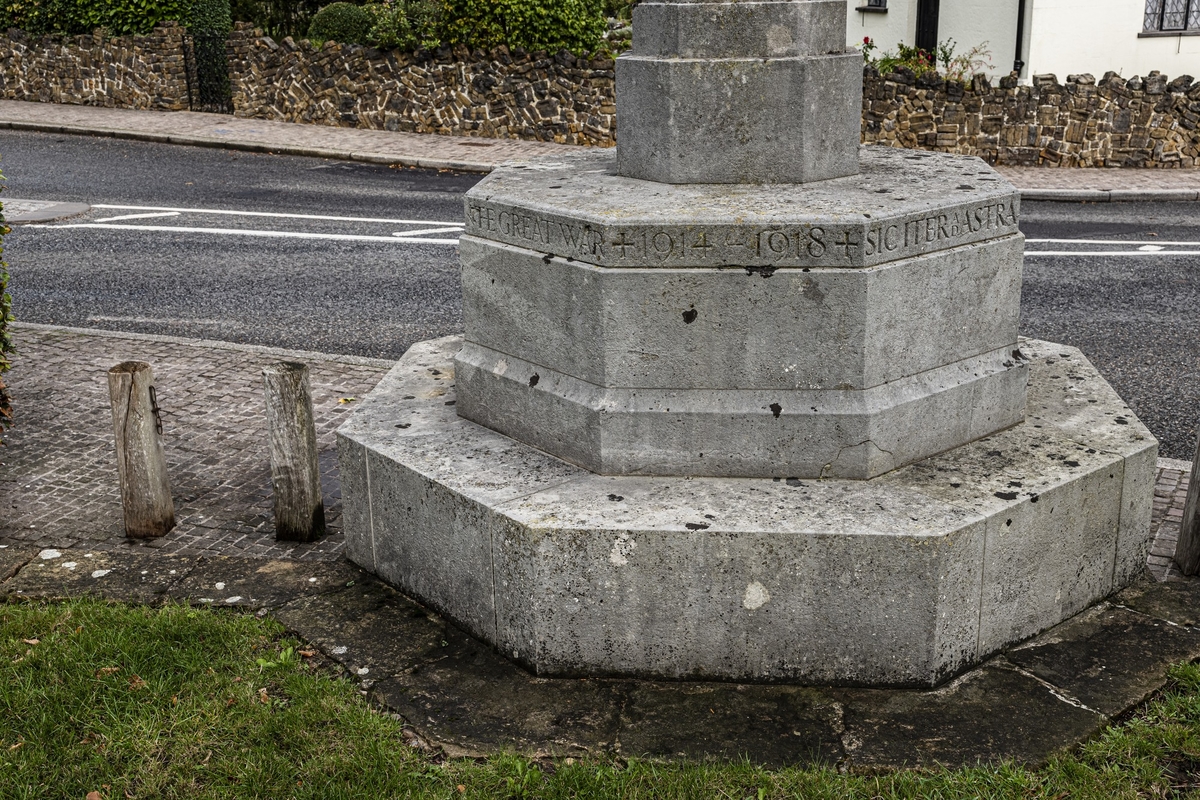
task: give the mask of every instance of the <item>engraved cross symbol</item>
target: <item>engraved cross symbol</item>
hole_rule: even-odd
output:
[[[712,249],[716,246],[708,244],[705,231],[699,231],[697,241],[691,245],[691,249],[700,251],[698,258],[707,258],[708,250]]]
[[[836,242],[836,246],[843,247],[846,258],[850,259],[850,252],[851,248],[856,249],[860,247],[860,242],[852,241],[850,237],[850,231],[846,231],[843,231],[840,241]]]
[[[635,246],[635,242],[630,242],[627,240],[626,233],[622,232],[620,236],[620,240],[612,243],[613,247],[621,249],[620,257],[625,257],[627,248]]]

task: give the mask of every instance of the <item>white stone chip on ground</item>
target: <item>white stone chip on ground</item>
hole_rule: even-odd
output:
[[[100,578],[110,573],[112,570],[102,569],[92,571],[91,578],[96,579]]]
[[[348,647],[344,646],[339,646],[332,648],[331,653],[335,655],[339,655],[344,654],[348,651]]]
[[[61,551],[54,549],[45,549],[39,552],[39,557],[44,560],[49,560],[61,557]]]

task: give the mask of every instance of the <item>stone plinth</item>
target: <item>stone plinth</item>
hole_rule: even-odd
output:
[[[676,184],[705,183],[744,184],[810,182],[854,174],[858,167],[857,151],[862,88],[862,56],[845,48],[846,6],[836,0],[768,0],[764,2],[668,2],[646,2],[635,6],[633,48],[616,60],[619,140],[618,169],[626,177]]]
[[[871,480],[601,476],[457,416],[453,359],[463,342],[450,338],[415,345],[338,432],[348,554],[352,559],[425,602],[533,671],[545,675],[629,675],[842,684],[930,686],[1007,645],[1050,627],[1125,585],[1145,566],[1157,443],[1076,349],[1043,342],[1021,341],[1022,363],[1030,364],[1028,417],[1024,423]]]
[[[666,186],[616,176],[611,154],[595,154],[563,164],[502,167],[467,194],[467,232],[461,241],[466,341],[457,358],[460,415],[602,474],[869,478],[1018,423],[1024,417],[1026,366],[1016,349],[1023,238],[1016,229],[1018,194],[979,159],[866,149],[858,175],[814,184],[770,186]]]

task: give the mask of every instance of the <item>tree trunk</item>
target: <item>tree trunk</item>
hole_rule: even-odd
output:
[[[1196,575],[1200,568],[1200,516],[1200,448],[1199,442],[1193,460],[1185,506],[1174,559],[1185,575]]]
[[[321,492],[317,447],[308,368],[304,363],[280,362],[263,369],[270,448],[271,467],[277,539],[304,542],[313,541],[325,534],[325,518]]]
[[[150,365],[144,362],[128,361],[115,366],[107,372],[115,438],[117,461],[126,535],[132,538],[154,538],[167,534],[175,525],[174,508],[161,438],[161,420],[158,413],[153,373]]]

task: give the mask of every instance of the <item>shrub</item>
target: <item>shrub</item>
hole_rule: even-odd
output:
[[[486,49],[502,45],[533,51],[542,50],[554,52],[564,49],[577,53],[596,49],[602,39],[606,26],[603,0],[444,0],[440,38],[444,44]]]
[[[277,39],[282,39],[288,36],[300,38],[307,34],[312,18],[320,10],[321,0],[232,0],[232,11],[234,20],[252,22],[256,27],[263,29],[266,34]]]
[[[75,35],[89,33],[100,27],[111,35],[145,34],[161,21],[178,21],[196,30],[227,30],[231,28],[229,0],[0,0],[0,30],[15,27],[34,35],[57,34]]]
[[[0,259],[0,434],[12,423],[12,407],[2,375],[12,367],[10,357],[15,352],[7,324],[12,320],[11,307],[11,297],[7,291],[8,275],[4,261]],[[3,252],[2,241],[3,235],[9,232],[3,214],[2,204],[0,204],[0,258]],[[0,175],[0,181],[4,177]]]
[[[963,82],[976,73],[991,69],[990,53],[985,42],[962,54],[955,55],[956,42],[952,39],[945,40],[938,45],[936,53],[898,43],[896,55],[887,50],[877,58],[873,56],[877,44],[867,36],[860,47],[866,63],[875,66],[881,75],[886,75],[900,68],[905,68],[917,76],[930,72],[937,72],[939,62],[947,79]]]
[[[432,49],[440,44],[438,27],[441,15],[441,7],[437,0],[385,0],[381,3],[374,3],[364,7],[372,17],[373,23],[367,37],[370,43],[379,47],[406,50],[421,48]]]
[[[310,39],[321,41],[331,40],[340,43],[366,44],[374,21],[370,13],[363,8],[347,2],[336,2],[322,8],[313,18],[307,34]]]

